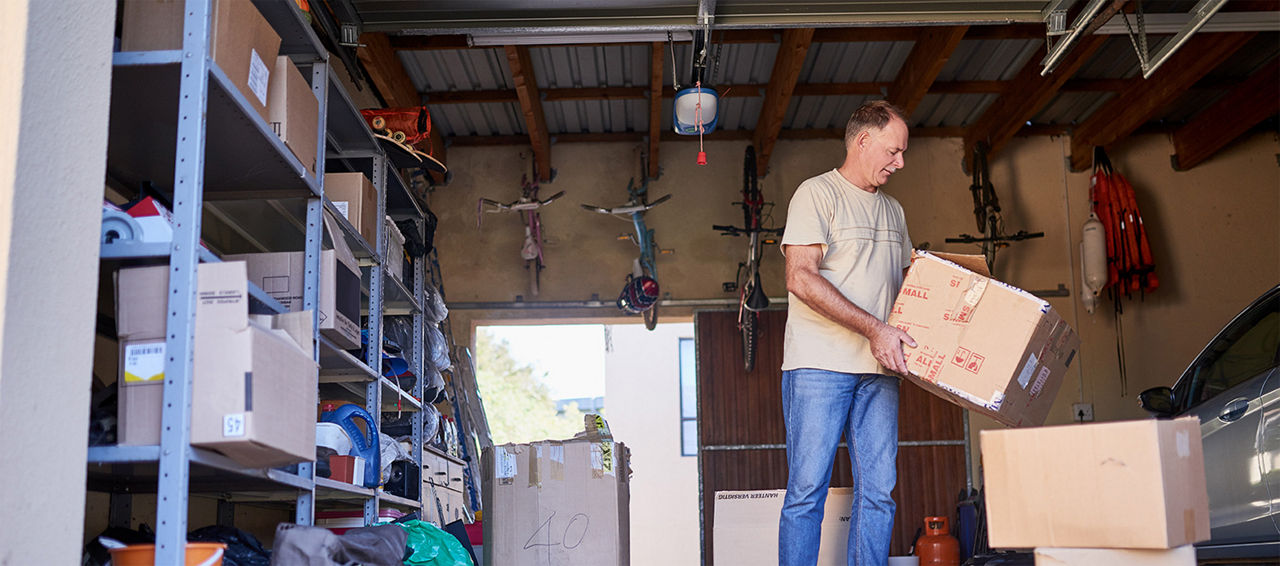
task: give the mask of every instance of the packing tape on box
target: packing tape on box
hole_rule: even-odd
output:
[[[529,453],[529,479],[528,483],[529,487],[536,487],[540,488],[542,483],[541,474],[541,460],[544,447],[542,443],[538,443],[533,445]]]
[[[548,443],[548,461],[551,480],[556,481],[564,481],[565,476],[564,471],[565,466],[564,445],[558,442]]]
[[[970,323],[973,312],[987,289],[990,279],[977,274],[972,274],[969,278],[965,290],[962,294],[960,300],[951,311],[955,315],[953,320],[958,323]]]
[[[593,477],[598,479],[607,475],[614,476],[614,468],[613,461],[614,457],[612,441],[602,441],[591,445],[591,460]]]
[[[500,485],[511,485],[518,472],[518,468],[516,458],[515,447],[497,446],[494,450],[494,470],[495,478]]]

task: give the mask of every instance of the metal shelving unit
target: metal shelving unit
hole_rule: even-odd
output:
[[[411,288],[394,279],[384,264],[388,240],[381,224],[385,215],[414,219],[421,233],[423,214],[327,63],[328,54],[293,1],[253,0],[282,40],[280,54],[289,56],[310,81],[318,103],[317,175],[308,171],[210,57],[212,0],[187,0],[183,23],[185,31],[181,50],[115,53],[113,57],[113,101],[108,150],[108,177],[122,185],[172,181],[174,232],[171,244],[117,242],[101,246],[101,260],[137,263],[168,261],[170,276],[160,445],[90,447],[88,457],[90,490],[112,492],[111,524],[128,523],[129,493],[156,493],[156,564],[184,563],[189,493],[212,493],[227,501],[293,501],[295,523],[312,524],[316,507],[355,502],[364,506],[365,524],[375,524],[380,504],[416,511],[423,502],[314,476],[314,464],[307,462],[285,469],[247,468],[217,453],[189,445],[197,264],[220,260],[201,244],[202,220],[214,219],[260,251],[288,251],[286,242],[304,241],[304,309],[311,309],[315,328],[323,216],[326,209],[363,267],[369,347],[363,360],[316,333],[313,355],[318,364],[317,388],[337,388],[373,414],[401,411],[412,414],[414,459],[422,462],[423,330],[423,261],[415,262]],[[378,238],[368,243],[324,195],[325,170],[363,171],[378,189]],[[383,316],[390,314],[412,315],[415,339],[406,348],[416,385],[408,392],[380,374]],[[251,282],[251,304],[257,311],[284,312],[281,304]]]

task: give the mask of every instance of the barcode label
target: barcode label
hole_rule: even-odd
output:
[[[165,348],[165,342],[153,342],[141,344],[130,344],[125,347],[124,370],[125,384],[162,381],[164,376]]]

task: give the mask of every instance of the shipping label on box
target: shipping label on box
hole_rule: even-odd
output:
[[[1079,338],[1048,303],[1020,289],[987,277],[980,257],[917,252],[887,322],[905,331],[917,342],[917,346],[903,349],[910,373],[907,377],[938,396],[1012,426],[1042,425],[1079,346]],[[964,267],[962,263],[982,271],[976,272]]]
[[[492,566],[515,564],[537,566],[622,566],[629,564],[629,467],[625,444],[597,437],[514,445],[494,446],[482,454],[485,519],[485,565]]]
[[[352,225],[362,236],[372,249],[377,245],[377,234],[382,225],[377,214],[377,191],[370,180],[362,173],[355,172],[351,173],[326,173],[324,179],[324,195],[340,209]]]
[[[1003,430],[981,431],[981,451],[984,470],[990,546],[994,548],[1062,547],[1167,549],[1209,539],[1209,513],[1199,419],[1191,417],[1172,420],[1148,420]]]
[[[786,490],[760,490],[756,491],[716,491],[713,521],[713,541],[714,563],[718,565],[747,566],[775,566],[778,558],[778,526]],[[852,488],[830,488],[825,503],[817,565],[822,566],[843,566],[847,559],[847,546],[852,504]]]

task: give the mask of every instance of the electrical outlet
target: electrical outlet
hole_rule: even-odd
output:
[[[1072,405],[1073,420],[1077,422],[1090,422],[1094,421],[1093,407],[1091,403],[1077,403]]]

